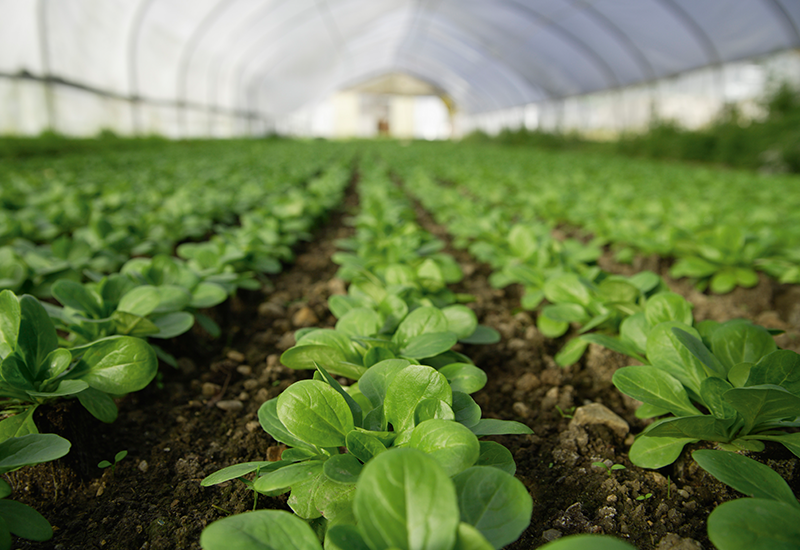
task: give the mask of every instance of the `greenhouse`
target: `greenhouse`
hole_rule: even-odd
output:
[[[800,1],[775,0],[0,0],[0,549],[393,550],[800,550]]]

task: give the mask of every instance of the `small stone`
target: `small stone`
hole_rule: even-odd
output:
[[[523,349],[529,345],[524,339],[518,338],[512,338],[507,345],[509,350],[513,351],[517,351]]]
[[[103,495],[104,494],[105,486],[103,483],[98,489],[96,493],[96,497],[99,497]]]
[[[235,350],[232,350],[227,353],[227,358],[233,361],[240,363],[244,362],[246,358],[244,354],[240,352]]]
[[[249,400],[250,397],[248,393],[244,391],[243,391],[238,395],[238,399],[243,402]]]
[[[259,305],[258,309],[258,313],[260,316],[264,316],[283,317],[285,314],[285,310],[280,304],[273,302],[264,302]]]
[[[245,389],[246,390],[251,391],[255,389],[259,386],[259,381],[255,379],[249,379],[244,382],[243,385]]]
[[[347,292],[345,283],[342,279],[334,278],[328,281],[327,286],[328,290],[331,295],[345,295]]]
[[[689,497],[690,496],[688,492],[686,490],[682,489],[681,489],[677,491],[680,496],[685,499]]]
[[[657,545],[656,550],[704,550],[701,544],[695,540],[690,538],[682,538],[675,534],[669,533],[662,538]]]
[[[295,327],[309,327],[317,324],[319,320],[313,310],[307,306],[304,306],[295,313],[292,318],[292,322]]]
[[[525,403],[521,402],[515,402],[512,407],[513,411],[519,416],[525,418],[529,418],[532,416],[532,412],[530,408]]]
[[[278,354],[269,354],[266,361],[268,367],[274,367],[280,364],[280,355]]]
[[[149,466],[147,462],[148,461],[142,460],[138,463],[137,467],[140,471],[144,473],[148,471]]]
[[[290,348],[295,345],[295,338],[293,332],[285,332],[281,337],[276,345],[279,350],[285,350]]]
[[[219,408],[226,411],[237,411],[242,409],[243,405],[242,401],[237,399],[233,400],[222,400],[217,402],[216,405]]]
[[[283,450],[286,448],[282,446],[270,446],[267,450],[267,461],[274,462],[280,460]]]
[[[255,399],[258,403],[262,403],[266,402],[269,398],[269,393],[267,389],[265,388],[260,388],[256,394]]]
[[[562,532],[556,529],[548,529],[542,533],[542,537],[545,541],[550,542],[554,540],[558,539],[562,537]]]
[[[598,424],[607,426],[610,429],[622,439],[627,435],[630,429],[628,423],[606,407],[598,403],[591,403],[591,404],[580,407],[575,411],[574,416],[570,423],[579,426],[594,425]]]
[[[535,374],[529,372],[522,375],[517,381],[515,385],[518,390],[525,392],[529,392],[541,386],[541,382]]]
[[[244,376],[250,376],[252,373],[252,367],[248,365],[239,365],[236,369],[238,373],[243,375]]]
[[[259,421],[251,421],[246,423],[245,427],[248,432],[252,433],[260,428],[260,424]]]
[[[202,385],[202,395],[207,398],[215,395],[222,390],[220,385],[208,382],[207,382]]]

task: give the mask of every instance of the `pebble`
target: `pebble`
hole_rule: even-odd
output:
[[[240,352],[235,350],[232,350],[227,353],[227,358],[233,361],[240,363],[244,362],[246,358],[244,354]]]
[[[243,405],[242,401],[237,399],[233,400],[222,400],[217,402],[216,405],[220,409],[228,411],[237,411],[242,409]]]
[[[252,367],[248,365],[239,365],[236,369],[238,373],[243,375],[244,376],[250,376],[252,373]]]
[[[260,428],[260,423],[257,421],[251,421],[246,423],[245,428],[246,428],[248,432],[252,433]]]
[[[207,382],[202,385],[202,395],[205,397],[211,397],[217,394],[221,390],[221,386],[209,382]]]
[[[621,438],[625,438],[630,430],[628,423],[613,412],[601,404],[597,403],[591,403],[591,404],[580,407],[574,412],[574,416],[570,423],[579,426],[594,425],[598,424],[606,426]]]
[[[238,400],[242,401],[246,401],[249,400],[250,397],[248,393],[244,391],[242,391],[238,396]]]
[[[280,355],[278,354],[271,354],[267,356],[266,362],[268,367],[274,367],[280,364]]]
[[[269,398],[269,393],[267,389],[265,388],[260,388],[256,394],[255,399],[258,403],[262,403],[266,402]]]
[[[267,450],[267,461],[274,462],[280,460],[284,447],[280,446],[270,446]]]
[[[243,385],[246,390],[251,391],[255,389],[259,386],[259,381],[255,379],[250,379],[245,381],[244,381]]]
[[[313,310],[307,306],[304,306],[295,313],[292,317],[292,322],[295,327],[309,327],[317,324],[319,320]]]
[[[554,540],[558,539],[562,537],[562,532],[556,529],[548,529],[542,533],[542,537],[545,541],[550,542]]]
[[[525,403],[521,402],[515,402],[512,407],[513,411],[519,416],[525,418],[530,418],[532,415],[532,410]]]
[[[148,461],[142,460],[138,463],[138,470],[144,473],[148,471],[149,466],[147,462]]]
[[[258,314],[261,316],[266,316],[283,317],[285,314],[285,310],[280,304],[273,302],[264,302],[259,305],[258,310]]]
[[[541,386],[541,382],[535,374],[529,372],[522,375],[517,381],[515,385],[517,389],[524,392],[528,392],[533,390]]]
[[[662,538],[656,548],[656,550],[704,550],[701,544],[695,540],[690,538],[682,538],[675,534],[669,533]]]
[[[334,278],[328,281],[327,286],[328,290],[331,295],[343,295],[347,293],[345,282],[342,279]]]

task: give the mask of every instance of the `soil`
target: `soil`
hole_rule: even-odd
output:
[[[331,260],[336,240],[352,234],[345,215],[357,207],[352,189],[342,210],[333,214],[312,240],[297,249],[295,263],[273,279],[273,288],[263,292],[244,292],[209,312],[224,329],[222,337],[213,339],[199,329],[168,342],[165,349],[179,358],[179,369],[162,365],[160,379],[144,390],[119,400],[120,416],[114,424],[103,424],[92,417],[74,400],[39,408],[37,422],[42,432],[58,433],[73,443],[71,453],[59,460],[7,474],[13,498],[37,508],[54,526],[54,538],[44,543],[16,540],[18,549],[198,549],[201,529],[223,516],[252,509],[255,495],[237,481],[207,488],[199,486],[202,478],[228,465],[254,460],[277,459],[282,448],[258,426],[257,407],[309,373],[280,366],[279,354],[294,344],[293,331],[304,326],[332,327],[336,321],[326,306],[329,295],[346,291]],[[615,369],[632,363],[627,357],[594,345],[577,365],[559,368],[552,358],[567,339],[549,340],[536,331],[533,315],[519,308],[520,287],[495,290],[487,284],[490,269],[463,252],[447,248],[461,264],[466,276],[454,290],[476,296],[472,306],[481,323],[494,327],[503,335],[499,344],[458,348],[489,374],[488,386],[473,396],[488,417],[522,421],[532,428],[534,435],[494,437],[514,453],[518,477],[529,489],[535,503],[531,525],[509,549],[530,549],[559,537],[579,533],[605,533],[626,539],[641,550],[679,548],[713,548],[706,536],[706,517],[719,503],[740,496],[699,469],[688,453],[702,445],[690,446],[673,466],[656,471],[642,470],[627,461],[627,448],[646,423],[633,416],[637,403],[618,392],[610,382]],[[737,290],[727,296],[710,296],[697,292],[687,283],[666,277],[667,264],[658,258],[638,258],[632,267],[615,264],[607,254],[601,265],[612,272],[651,269],[665,276],[669,285],[694,303],[696,319],[746,317],[770,327],[787,331],[777,339],[780,346],[800,352],[800,289],[778,285],[764,278],[755,289]],[[768,444],[767,450],[752,456],[776,469],[800,495],[800,476],[796,458],[780,446]],[[423,210],[417,211],[421,225],[449,243],[447,235]],[[285,497],[257,497],[258,508],[287,508]],[[97,464],[124,449],[129,453],[115,468],[99,469]],[[614,412],[619,418],[597,416],[597,403]],[[607,470],[616,463],[626,469]]]

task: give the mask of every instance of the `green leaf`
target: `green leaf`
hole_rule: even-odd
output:
[[[448,326],[447,330],[455,334],[459,340],[472,336],[478,326],[477,317],[473,311],[464,305],[458,304],[446,307],[441,310],[448,322]]]
[[[800,354],[790,350],[778,350],[766,355],[754,366],[750,370],[745,386],[751,386],[768,384],[777,385],[796,395],[800,396]]]
[[[456,475],[453,479],[458,499],[461,521],[475,526],[492,546],[498,549],[516,540],[528,526],[531,520],[533,503],[532,499],[524,485],[511,475],[496,468],[485,466],[474,466]]]
[[[356,526],[344,524],[345,525],[337,525],[329,527],[325,536],[325,550],[371,550],[362,537]]]
[[[258,411],[258,416],[259,422],[264,430],[275,440],[288,446],[312,450],[314,449],[313,445],[305,442],[291,434],[283,424],[278,417],[277,408],[278,398],[274,398],[267,401],[261,405]]]
[[[52,528],[47,520],[38,512],[32,508],[24,504],[12,500],[4,499],[0,499],[0,516],[6,524],[12,534],[25,539],[35,541],[46,541],[51,539],[53,534]]]
[[[331,457],[324,462],[323,471],[326,476],[331,480],[339,483],[350,484],[356,483],[363,467],[362,463],[352,454],[339,454]]]
[[[405,301],[395,295],[389,294],[378,304],[378,311],[384,319],[384,323],[380,328],[380,332],[386,334],[391,334],[395,332],[400,323],[409,313],[409,308]]]
[[[353,415],[344,397],[326,383],[314,380],[302,380],[293,384],[278,397],[277,408],[277,415],[280,421],[291,434],[308,443],[321,447],[337,447],[345,445],[345,436],[354,429]]]
[[[724,379],[727,377],[727,370],[703,343],[701,339],[692,335],[678,327],[673,327],[672,332],[683,345],[706,367],[706,374]]]
[[[539,550],[636,550],[635,547],[619,539],[604,535],[585,534],[583,535],[573,535],[558,539],[542,546]]]
[[[16,351],[24,360],[30,374],[34,380],[39,378],[39,373],[44,368],[44,363],[47,356],[58,347],[58,339],[54,324],[45,310],[38,300],[32,296],[24,295],[19,300],[21,314]]]
[[[418,449],[432,456],[442,466],[449,478],[471,466],[477,461],[480,453],[480,445],[476,436],[465,426],[453,421],[435,419],[424,421],[415,427],[407,444],[408,447]]]
[[[366,371],[359,380],[359,390],[367,397],[374,408],[382,405],[385,397],[386,391],[392,381],[396,375],[410,364],[408,360],[402,359],[386,359],[375,364]]]
[[[24,466],[32,465],[50,461],[60,458],[68,453],[71,445],[69,441],[54,434],[28,434],[23,436],[10,438],[0,443],[0,475],[20,468]]]
[[[415,359],[421,359],[437,355],[448,350],[457,343],[457,338],[455,334],[451,332],[430,332],[412,337],[408,340],[406,346],[399,351],[401,355]]]
[[[459,391],[468,394],[475,393],[484,387],[487,381],[487,375],[483,370],[473,365],[462,363],[453,363],[439,369],[439,373],[446,377],[453,391]]]
[[[68,279],[60,279],[53,284],[51,288],[52,294],[62,305],[87,314],[92,318],[97,319],[104,317],[104,312],[100,297],[79,283]]]
[[[445,402],[439,399],[428,398],[419,402],[414,412],[414,424],[417,425],[427,420],[438,419],[442,420],[455,421],[455,416],[451,406]]]
[[[438,308],[434,307],[423,306],[418,308],[413,311],[401,322],[393,336],[393,341],[401,347],[407,346],[410,340],[416,336],[431,333],[440,333],[448,331],[448,322],[446,317]]]
[[[470,428],[474,426],[480,421],[481,415],[481,409],[473,399],[468,394],[458,391],[453,391],[453,402],[452,409],[454,413],[454,420]]]
[[[480,441],[480,453],[477,461],[474,465],[479,466],[490,466],[495,467],[513,476],[516,471],[516,464],[510,451],[504,446],[493,441]]]
[[[156,334],[160,331],[160,328],[147,318],[130,313],[124,312],[117,310],[111,316],[117,334],[140,337]]]
[[[794,432],[796,433],[791,433],[776,435],[772,435],[758,434],[756,437],[760,440],[765,440],[774,441],[780,443],[796,456],[800,458],[800,432]]]
[[[50,398],[67,396],[76,394],[88,388],[88,384],[86,382],[79,380],[62,380],[52,392],[37,392],[27,391],[28,395],[35,397],[39,397]]]
[[[15,415],[7,417],[0,422],[0,443],[12,437],[20,437],[29,434],[38,434],[38,430],[33,421],[33,415],[38,405],[32,405]]]
[[[715,356],[729,369],[735,365],[744,362],[758,363],[764,356],[775,351],[777,347],[772,337],[766,329],[744,320],[735,320],[722,323],[718,326],[711,336],[711,349]]]
[[[498,343],[500,340],[500,334],[495,329],[482,325],[478,325],[473,333],[465,338],[461,338],[459,341],[466,344],[479,345],[485,345]]]
[[[568,341],[556,355],[554,358],[556,363],[560,366],[569,366],[578,362],[591,342],[579,336]]]
[[[216,283],[203,281],[198,284],[191,292],[191,300],[189,304],[190,307],[199,309],[210,308],[220,304],[227,299],[228,294],[222,286]]]
[[[12,291],[8,290],[3,290],[0,294],[0,361],[16,349],[17,342],[21,318],[21,310],[19,301]]]
[[[668,418],[661,420],[656,424],[651,425],[647,432],[645,437],[671,437],[677,439],[687,438],[728,443],[732,438],[728,430],[729,423],[709,415],[701,415],[699,416],[687,416],[676,418]]]
[[[644,315],[649,325],[653,327],[663,322],[670,321],[676,321],[686,325],[691,326],[693,322],[692,307],[687,300],[678,294],[671,292],[661,292],[648,299],[645,305]]]
[[[44,371],[42,377],[48,381],[55,378],[65,372],[72,362],[72,355],[68,350],[59,348],[54,350],[48,354],[43,365]]]
[[[386,450],[386,446],[376,437],[372,435],[354,430],[346,435],[346,446],[349,452],[364,463],[366,463],[373,458]]]
[[[88,387],[77,394],[80,403],[96,418],[103,422],[110,423],[116,420],[118,413],[118,409],[112,398],[107,394],[92,387]]]
[[[289,548],[296,550],[322,550],[319,540],[308,523],[288,512],[280,510],[257,510],[227,517],[212,523],[201,533],[200,544],[204,550],[285,550]]]
[[[643,312],[638,312],[624,319],[620,325],[619,332],[621,341],[632,346],[638,354],[642,355],[646,354],[647,336],[650,330],[650,327]]]
[[[541,310],[540,317],[543,315],[552,321],[570,323],[574,322],[581,323],[585,323],[590,318],[585,309],[581,305],[570,303],[561,303],[563,304],[550,305],[546,306]]]
[[[800,510],[783,502],[761,499],[739,499],[719,505],[708,517],[708,534],[711,541],[716,547],[728,550],[797,550],[800,537]]]
[[[688,438],[658,437],[647,435],[640,435],[634,442],[629,451],[629,458],[633,464],[643,468],[658,469],[673,463],[680,455],[683,449],[686,444],[696,442],[698,439]]]
[[[791,489],[783,478],[771,468],[747,457],[732,452],[711,450],[699,450],[691,454],[694,460],[704,469],[717,479],[738,491],[750,497],[781,501],[800,509],[800,505]]]
[[[352,337],[365,336],[371,336],[375,334],[379,331],[383,324],[381,317],[375,310],[365,307],[360,307],[349,310],[336,322],[336,330]]]
[[[352,413],[354,425],[361,426],[362,422],[362,411],[361,407],[342,387],[325,369],[318,365],[317,370],[322,376],[325,382],[342,396],[350,409],[351,413]]]
[[[349,363],[341,350],[326,345],[298,345],[285,351],[281,356],[280,360],[283,365],[295,369],[316,369],[318,364],[331,373],[341,376],[346,376],[357,380],[368,370],[362,366]]]
[[[704,365],[681,343],[673,332],[672,328],[678,328],[698,338],[698,333],[690,327],[677,321],[666,321],[652,328],[647,337],[647,359],[654,366],[671,375],[692,392],[699,396],[701,381],[707,377]]]
[[[582,283],[578,275],[570,273],[549,278],[545,283],[543,289],[544,294],[548,301],[553,304],[570,303],[578,304],[584,306],[588,306],[591,300],[588,288]]]
[[[132,289],[123,296],[120,301],[117,310],[135,314],[143,317],[148,315],[156,309],[161,301],[159,293],[156,287],[151,285],[142,285]]]
[[[747,434],[760,424],[772,420],[793,419],[799,417],[800,407],[800,396],[796,396],[780,386],[772,385],[762,385],[730,389],[723,397],[745,419],[745,425],[742,433]]]
[[[415,449],[399,448],[379,455],[365,465],[356,489],[354,508],[359,530],[370,548],[392,548],[416,550],[439,550],[452,548],[455,543],[459,516],[455,488],[445,472],[434,459]]]
[[[273,470],[288,465],[290,462],[282,461],[269,462],[263,461],[249,462],[236,464],[217,471],[204,478],[200,483],[202,487],[207,487],[242,477],[250,473],[257,471],[264,471]]]
[[[714,294],[725,294],[732,291],[737,286],[738,276],[736,269],[729,267],[724,267],[712,276],[709,286],[711,290]]]
[[[311,460],[303,462],[295,463],[272,470],[261,476],[253,483],[253,489],[260,493],[268,493],[282,489],[293,488],[298,485],[316,478],[322,473],[324,465],[322,461],[316,460]]]
[[[469,524],[464,522],[460,522],[458,527],[457,536],[457,540],[453,550],[492,550],[494,548],[476,528]]]
[[[549,338],[557,338],[565,334],[569,329],[569,323],[553,320],[544,315],[540,314],[537,318],[537,328],[543,335]]]
[[[452,392],[446,378],[434,369],[423,365],[409,365],[396,374],[387,389],[384,401],[384,411],[387,419],[398,432],[414,428],[414,412],[417,406],[422,400],[430,398],[443,401],[452,406]]]
[[[635,414],[636,418],[645,419],[654,418],[652,417],[661,416],[669,413],[670,412],[666,409],[654,406],[649,404],[644,403],[636,409]]]
[[[532,434],[533,432],[529,427],[519,422],[494,419],[482,419],[475,425],[469,428],[476,436],[497,435],[507,435],[512,434],[521,435]]]
[[[619,368],[612,377],[613,383],[623,394],[653,406],[670,411],[677,416],[697,415],[702,414],[692,404],[684,388],[679,381],[669,374],[651,366],[632,366]]]
[[[151,317],[152,322],[158,327],[159,332],[150,336],[153,338],[166,339],[175,337],[185,333],[191,329],[194,324],[194,318],[193,314],[183,311],[179,311]]]
[[[753,366],[753,363],[746,362],[737,364],[730,368],[727,377],[728,379],[734,387],[742,387],[747,385],[749,374]]]
[[[710,377],[702,382],[701,387],[701,397],[704,403],[714,417],[718,419],[735,419],[737,415],[736,410],[724,399],[723,395],[732,388],[732,385],[725,380],[715,377]]]
[[[157,359],[154,350],[144,340],[126,336],[115,336],[95,342],[84,347],[72,349],[73,357],[82,352],[83,354],[77,364],[68,374],[68,378],[83,380],[93,388],[110,394],[124,394],[143,389],[155,376],[157,369]]]

